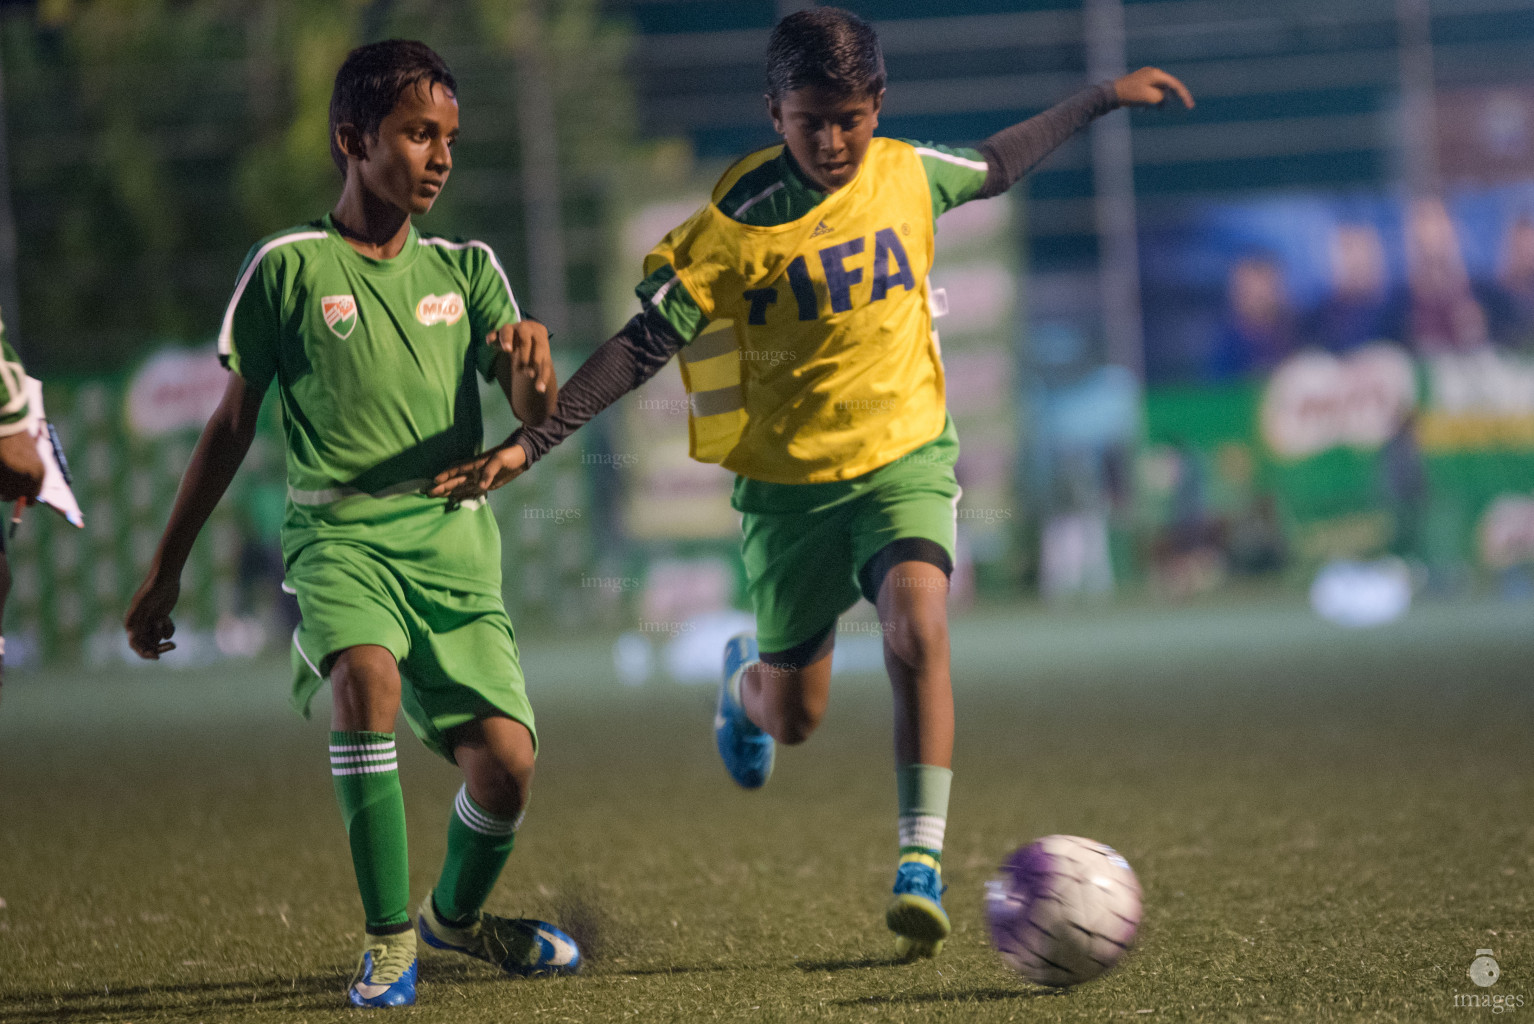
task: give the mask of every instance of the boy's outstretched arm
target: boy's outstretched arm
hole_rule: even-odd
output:
[[[654,376],[684,345],[683,340],[660,314],[648,309],[636,316],[591,355],[565,384],[553,415],[544,424],[519,428],[504,443],[438,475],[428,494],[463,499],[480,496],[509,482],[598,413]]]
[[[978,197],[988,198],[1004,192],[1081,128],[1094,119],[1122,106],[1156,106],[1175,96],[1190,110],[1195,104],[1189,90],[1175,77],[1155,67],[1145,67],[1114,80],[1089,87],[1034,117],[996,133],[980,144],[979,149],[985,155],[989,170]]]
[[[155,660],[176,646],[168,640],[175,630],[170,615],[179,596],[179,578],[196,537],[228,487],[252,443],[265,388],[250,387],[237,373],[231,373],[223,399],[204,429],[180,484],[170,517],[146,577],[132,599],[124,622],[131,647],[140,657]]]

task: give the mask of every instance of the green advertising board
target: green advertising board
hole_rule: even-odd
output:
[[[1267,516],[1279,527],[1286,563],[1302,567],[1332,559],[1397,553],[1436,569],[1475,568],[1499,571],[1534,561],[1534,360],[1485,350],[1417,360],[1395,345],[1375,344],[1341,357],[1310,349],[1293,356],[1259,382],[1152,388],[1146,396],[1147,442],[1141,461],[1142,523],[1151,534],[1183,533],[1216,544]]]

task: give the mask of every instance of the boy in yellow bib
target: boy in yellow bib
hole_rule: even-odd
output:
[[[967,150],[874,137],[886,76],[874,30],[851,13],[823,6],[789,15],[773,32],[767,59],[769,115],[786,143],[750,155],[726,171],[705,207],[661,241],[646,259],[639,315],[592,356],[565,386],[557,415],[541,427],[520,429],[501,447],[438,476],[436,493],[470,496],[501,486],[615,399],[644,382],[679,351],[690,397],[692,454],[738,474],[731,503],[743,516],[743,550],[758,631],[728,642],[714,732],[730,776],[745,789],[762,786],[771,772],[775,742],[799,744],[815,729],[827,706],[836,620],[863,595],[877,606],[894,697],[900,862],[886,920],[902,955],[934,955],[951,929],[941,902],[941,865],[954,727],[945,607],[955,536],[957,438],[945,408],[944,375],[927,292],[937,216],[967,201],[999,194],[1087,122],[1122,105],[1153,105],[1174,94],[1191,107],[1188,91],[1172,76],[1151,67],[1090,89]]]

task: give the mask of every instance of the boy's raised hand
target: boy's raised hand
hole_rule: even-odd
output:
[[[481,497],[513,480],[527,470],[526,454],[521,445],[509,440],[499,446],[482,453],[473,459],[446,470],[436,476],[427,494],[434,497],[445,497],[460,501]]]
[[[1182,82],[1175,77],[1155,67],[1144,67],[1114,80],[1113,87],[1119,102],[1123,106],[1154,106],[1161,105],[1174,95],[1181,100],[1186,108],[1191,109],[1196,105],[1190,92]]]
[[[155,660],[177,646],[168,639],[174,634],[175,628],[170,616],[179,596],[179,581],[162,581],[151,575],[140,587],[131,600],[125,621],[130,646],[142,658]]]
[[[500,381],[518,418],[531,425],[541,424],[553,412],[557,389],[548,333],[542,322],[526,319],[513,324],[504,325],[486,337],[486,343],[498,348],[507,357],[498,365]]]

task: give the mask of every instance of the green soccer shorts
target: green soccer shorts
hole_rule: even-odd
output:
[[[951,418],[938,437],[895,461],[852,480],[791,486],[737,478],[732,504],[742,515],[742,554],[756,620],[758,649],[769,654],[794,650],[826,634],[861,595],[874,602],[867,570],[877,554],[898,540],[916,559],[931,561],[951,573],[955,549],[957,503],[961,493],[954,469],[960,449]]]
[[[389,649],[400,666],[403,710],[413,730],[430,749],[452,762],[446,731],[463,724],[502,713],[524,725],[538,742],[513,630],[499,591],[481,593],[450,589],[411,576],[409,561],[387,560],[365,545],[346,541],[306,545],[288,569],[286,579],[298,598],[303,621],[293,637],[293,704],[305,718],[338,653],[351,646],[373,644]]]

